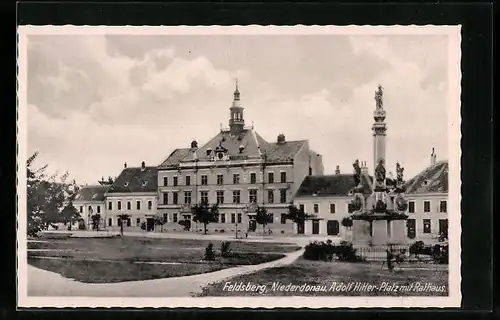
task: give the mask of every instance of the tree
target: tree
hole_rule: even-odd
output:
[[[160,232],[163,232],[163,225],[165,224],[165,220],[162,216],[156,215],[154,217],[154,223],[155,225],[159,225],[161,228]]]
[[[255,218],[257,223],[263,226],[263,234],[265,234],[265,227],[267,224],[272,222],[272,215],[266,212],[268,211],[263,207],[258,206],[256,210],[256,214]]]
[[[95,214],[91,216],[92,224],[92,228],[98,231],[99,231],[99,228],[101,219],[101,215],[99,214]]]
[[[203,223],[204,227],[204,234],[208,233],[207,232],[207,225],[213,222],[217,222],[219,215],[218,206],[215,204],[210,207],[208,204],[204,202],[200,204],[197,204],[190,209],[193,215],[193,221]]]
[[[126,214],[119,214],[117,217],[119,218],[120,224],[120,235],[123,236],[124,229],[123,225],[125,220],[126,222],[130,217],[130,215]]]
[[[305,213],[303,209],[298,208],[292,204],[288,206],[288,212],[285,217],[288,220],[290,220],[297,224],[297,226],[301,225],[303,226],[305,221],[312,217],[312,215]]]

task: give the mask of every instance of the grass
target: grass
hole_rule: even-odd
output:
[[[390,272],[385,268],[381,269],[382,263],[358,263],[309,261],[301,258],[291,265],[263,270],[252,274],[235,277],[226,281],[212,284],[204,288],[200,296],[338,296],[448,296],[448,265],[423,264],[413,264],[407,265],[397,272]],[[384,283],[389,284],[383,290],[377,289],[371,291],[347,289],[338,291],[330,290],[333,283],[346,285],[352,282],[363,282],[380,287]],[[392,285],[402,286],[418,283],[422,286],[428,283],[438,287],[444,286],[444,292],[411,290],[405,291],[400,290],[394,291],[385,291]],[[323,287],[328,290],[324,291],[273,291],[271,286],[278,283],[285,285],[304,285]],[[242,283],[246,285],[248,283],[267,287],[265,291],[232,291],[224,290],[224,287],[229,280],[233,284]],[[416,270],[409,269],[414,267]]]
[[[164,278],[190,275],[215,271],[240,265],[247,265],[258,264],[275,260],[284,257],[284,253],[295,251],[300,248],[290,244],[269,243],[252,243],[236,241],[231,241],[231,248],[232,254],[227,257],[217,257],[216,261],[204,261],[204,252],[208,243],[213,243],[215,251],[219,251],[222,241],[179,239],[165,239],[130,237],[126,236],[111,238],[79,238],[39,239],[48,242],[28,242],[28,249],[40,249],[49,251],[28,251],[28,263],[36,267],[61,274],[65,277],[88,283],[106,283]],[[182,263],[180,264],[149,264],[144,262]]]

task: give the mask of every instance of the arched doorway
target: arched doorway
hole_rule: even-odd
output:
[[[335,236],[339,234],[339,222],[336,220],[328,220],[327,223],[327,234],[330,235]]]

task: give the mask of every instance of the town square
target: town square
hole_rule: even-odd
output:
[[[263,35],[228,32],[224,34],[185,35],[180,34],[25,34],[27,66],[27,126],[25,224],[18,231],[24,233],[27,297],[155,298],[262,297],[456,297],[457,291],[451,272],[456,270],[454,246],[461,208],[449,194],[456,194],[456,160],[450,154],[449,121],[456,114],[449,111],[448,49],[450,38],[446,33],[401,35],[340,34],[318,35],[312,33]]]

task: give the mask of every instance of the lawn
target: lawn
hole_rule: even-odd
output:
[[[239,276],[223,282],[212,284],[204,288],[201,296],[350,296],[448,296],[448,266],[431,264],[418,263],[406,264],[399,270],[395,272],[390,272],[379,263],[358,263],[310,261],[301,258],[292,264],[287,266],[268,269],[248,275]],[[230,285],[236,285],[240,283],[255,285],[254,289],[245,291],[232,289]],[[377,287],[371,289],[354,289],[355,283],[366,283]],[[289,284],[299,286],[294,289]],[[402,287],[413,284],[413,287]],[[332,289],[332,283],[336,284]],[[348,286],[352,283],[352,288]]]
[[[285,253],[295,251],[300,247],[287,244],[275,243],[252,243],[236,241],[231,241],[231,248],[232,254],[227,257],[218,256],[215,261],[203,261],[206,246],[211,242],[214,246],[214,250],[219,252],[222,241],[144,238],[126,236],[109,238],[80,238],[38,239],[47,242],[28,242],[28,259],[28,263],[36,267],[61,274],[65,277],[88,283],[106,283],[164,278],[190,275],[215,271],[235,266],[257,264],[271,261],[284,257]]]

